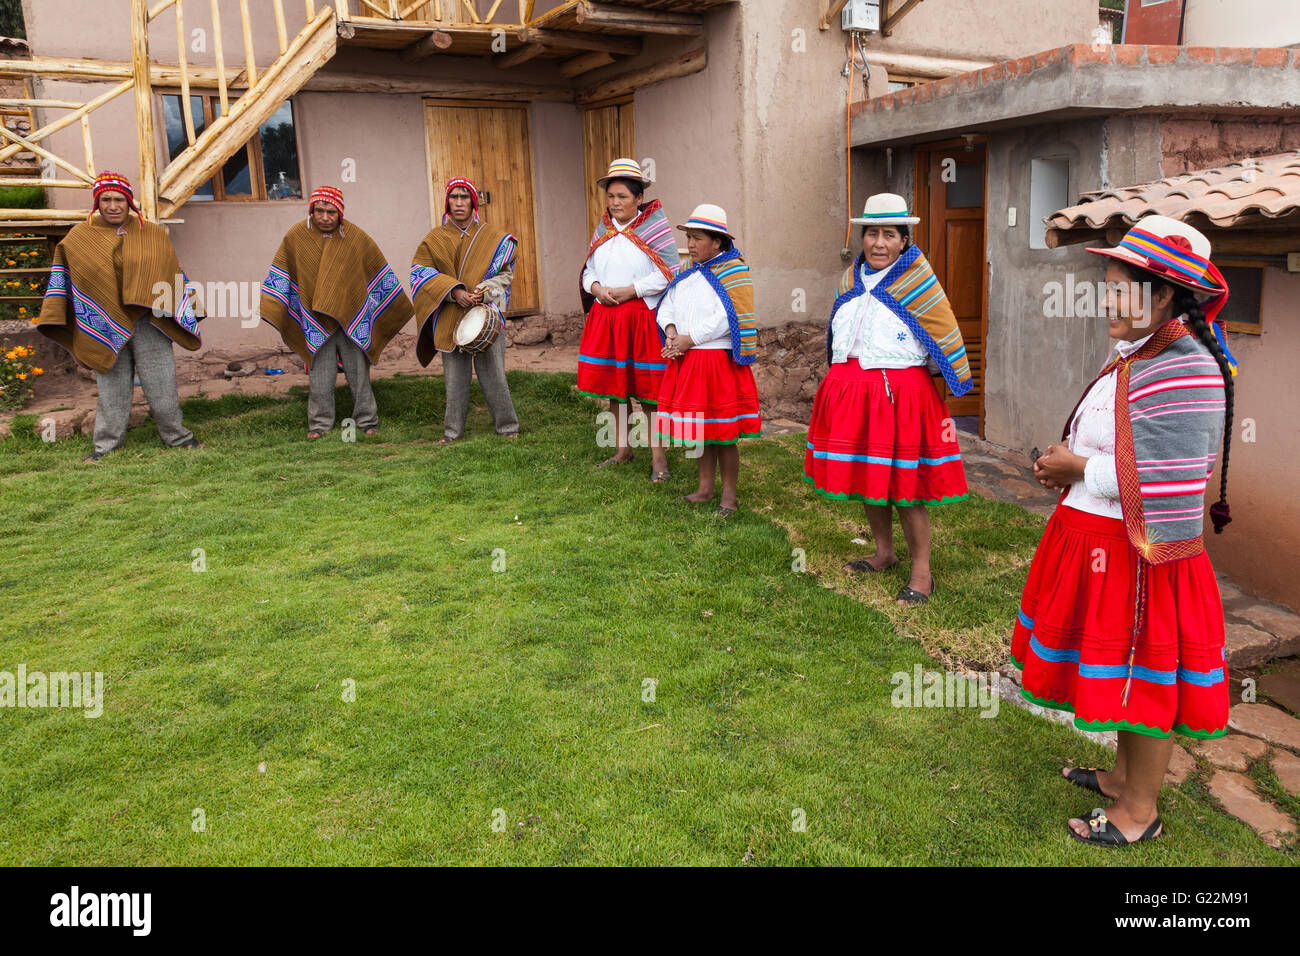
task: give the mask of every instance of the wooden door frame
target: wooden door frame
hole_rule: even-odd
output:
[[[540,251],[541,237],[538,220],[538,196],[535,161],[532,148],[531,100],[482,100],[443,98],[426,96],[422,98],[421,107],[425,137],[426,180],[429,191],[430,213],[430,230],[441,225],[442,216],[439,205],[438,187],[433,182],[430,140],[429,107],[481,108],[513,108],[523,111],[525,128],[525,144],[531,194],[532,220],[532,234],[538,248],[530,250],[535,264],[538,304],[536,309],[514,310],[505,317],[512,319],[545,313]]]
[[[586,197],[584,203],[590,203],[592,190],[598,187],[596,181],[585,182],[587,157],[586,124],[584,114],[593,110],[631,106],[635,112],[635,92],[632,92],[594,102],[581,104],[579,108],[580,131],[582,135],[581,156]],[[598,215],[596,226],[588,228],[583,236],[590,237],[595,229],[599,227],[600,219]],[[632,135],[635,140],[635,119],[634,117]],[[598,175],[597,180],[602,177]]]
[[[984,440],[988,373],[988,309],[989,287],[988,236],[989,211],[988,206],[989,138],[987,134],[974,134],[969,141],[965,137],[917,144],[913,148],[913,215],[919,216],[921,221],[915,228],[915,240],[919,246],[929,246],[929,227],[928,216],[931,194],[929,179],[930,156],[936,152],[949,152],[956,148],[965,148],[968,143],[982,145],[984,149],[984,176],[982,205],[984,226],[981,247],[981,316],[980,320],[982,365],[981,372],[982,380],[979,398],[978,437]]]

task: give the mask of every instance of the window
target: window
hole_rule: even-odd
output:
[[[191,201],[231,200],[236,201],[294,199],[302,198],[292,103],[287,100],[260,128],[244,147],[230,158],[216,176],[198,189]],[[169,158],[173,159],[188,147],[180,94],[166,93],[162,99]],[[219,98],[211,94],[191,94],[190,101],[196,137],[221,114]]]
[[[1034,249],[1047,249],[1045,218],[1069,205],[1069,163],[1067,159],[1032,159],[1030,169],[1030,227],[1029,248]]]
[[[1252,334],[1262,334],[1262,290],[1264,269],[1258,264],[1241,261],[1226,260],[1217,263],[1229,289],[1229,297],[1219,317],[1223,320],[1229,332]]]

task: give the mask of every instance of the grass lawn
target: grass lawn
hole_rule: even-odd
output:
[[[1164,797],[1169,838],[1124,852],[1104,852],[1070,841],[1063,821],[1088,812],[1099,800],[1059,779],[1062,763],[1105,761],[1103,749],[1005,704],[991,720],[974,709],[893,708],[890,675],[936,659],[994,665],[1005,659],[1010,622],[1041,521],[1012,506],[977,499],[936,511],[938,595],[927,609],[904,613],[887,600],[905,580],[905,567],[862,581],[839,571],[861,529],[861,506],[824,502],[802,483],[800,435],[744,444],[740,514],[728,521],[671,499],[693,488],[694,465],[673,454],[674,481],[651,486],[645,450],[631,466],[596,471],[595,405],[571,393],[572,376],[510,373],[524,436],[510,443],[493,435],[476,383],[468,440],[441,448],[442,379],[407,377],[376,381],[382,435],[344,444],[337,429],[316,443],[305,440],[305,396],[187,402],[186,420],[208,447],[198,453],[163,449],[151,424],[129,433],[125,449],[90,467],[87,438],[43,445],[20,427],[1,446],[0,670],[103,671],[104,715],[88,720],[79,711],[0,709],[0,864],[1246,864],[1295,863],[1216,808],[1197,776]],[[792,572],[793,548],[806,552],[807,573]],[[194,549],[203,549],[207,571],[194,572]]]

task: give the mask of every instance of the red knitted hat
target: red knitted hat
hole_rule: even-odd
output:
[[[313,209],[316,202],[321,201],[332,205],[338,210],[340,219],[344,218],[344,200],[342,192],[337,188],[329,186],[322,186],[315,189],[311,194],[309,200],[309,213]]]
[[[101,194],[111,191],[122,193],[126,198],[128,206],[143,221],[142,215],[136,203],[132,187],[128,179],[120,174],[104,170],[95,179],[93,185],[93,205],[92,216],[98,209]]]
[[[449,207],[450,194],[453,189],[458,187],[466,189],[470,194],[473,216],[477,221],[480,202],[478,192],[472,181],[463,177],[454,177],[446,184],[444,208],[444,222],[450,214]]]

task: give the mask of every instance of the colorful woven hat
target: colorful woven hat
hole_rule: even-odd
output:
[[[1209,296],[1202,304],[1202,308],[1235,372],[1237,363],[1228,350],[1221,325],[1215,320],[1227,300],[1229,292],[1226,281],[1219,270],[1210,260],[1212,250],[1210,240],[1197,229],[1183,222],[1161,215],[1151,215],[1141,219],[1128,232],[1115,248],[1088,248],[1089,252],[1125,262],[1176,285]]]
[[[133,210],[143,223],[143,217],[136,203],[132,187],[128,179],[120,174],[105,171],[97,175],[94,181],[92,189],[92,201],[94,208],[90,215],[93,216],[98,209],[100,197],[102,193],[113,191],[122,193],[126,198],[129,209]]]
[[[920,222],[919,217],[912,216],[909,212],[906,201],[902,196],[890,193],[881,193],[869,197],[866,201],[862,217],[850,219],[852,224],[861,225],[914,225]]]
[[[477,221],[480,202],[480,198],[476,187],[472,181],[463,177],[454,177],[446,183],[443,220],[444,224],[450,215],[450,193],[455,188],[463,188],[469,191],[474,221]]]
[[[344,216],[344,200],[343,193],[337,188],[329,186],[322,186],[315,189],[311,194],[309,200],[309,212],[313,209],[316,202],[321,201],[334,206],[338,211],[341,220]]]
[[[597,181],[598,185],[603,189],[607,188],[610,182],[616,179],[630,179],[642,183],[644,187],[651,185],[652,181],[644,176],[642,168],[635,159],[627,158],[618,158],[611,162],[606,176]]]
[[[700,204],[686,221],[676,227],[681,230],[701,230],[723,235],[734,240],[735,238],[728,230],[728,225],[725,210],[720,206],[708,204]]]

